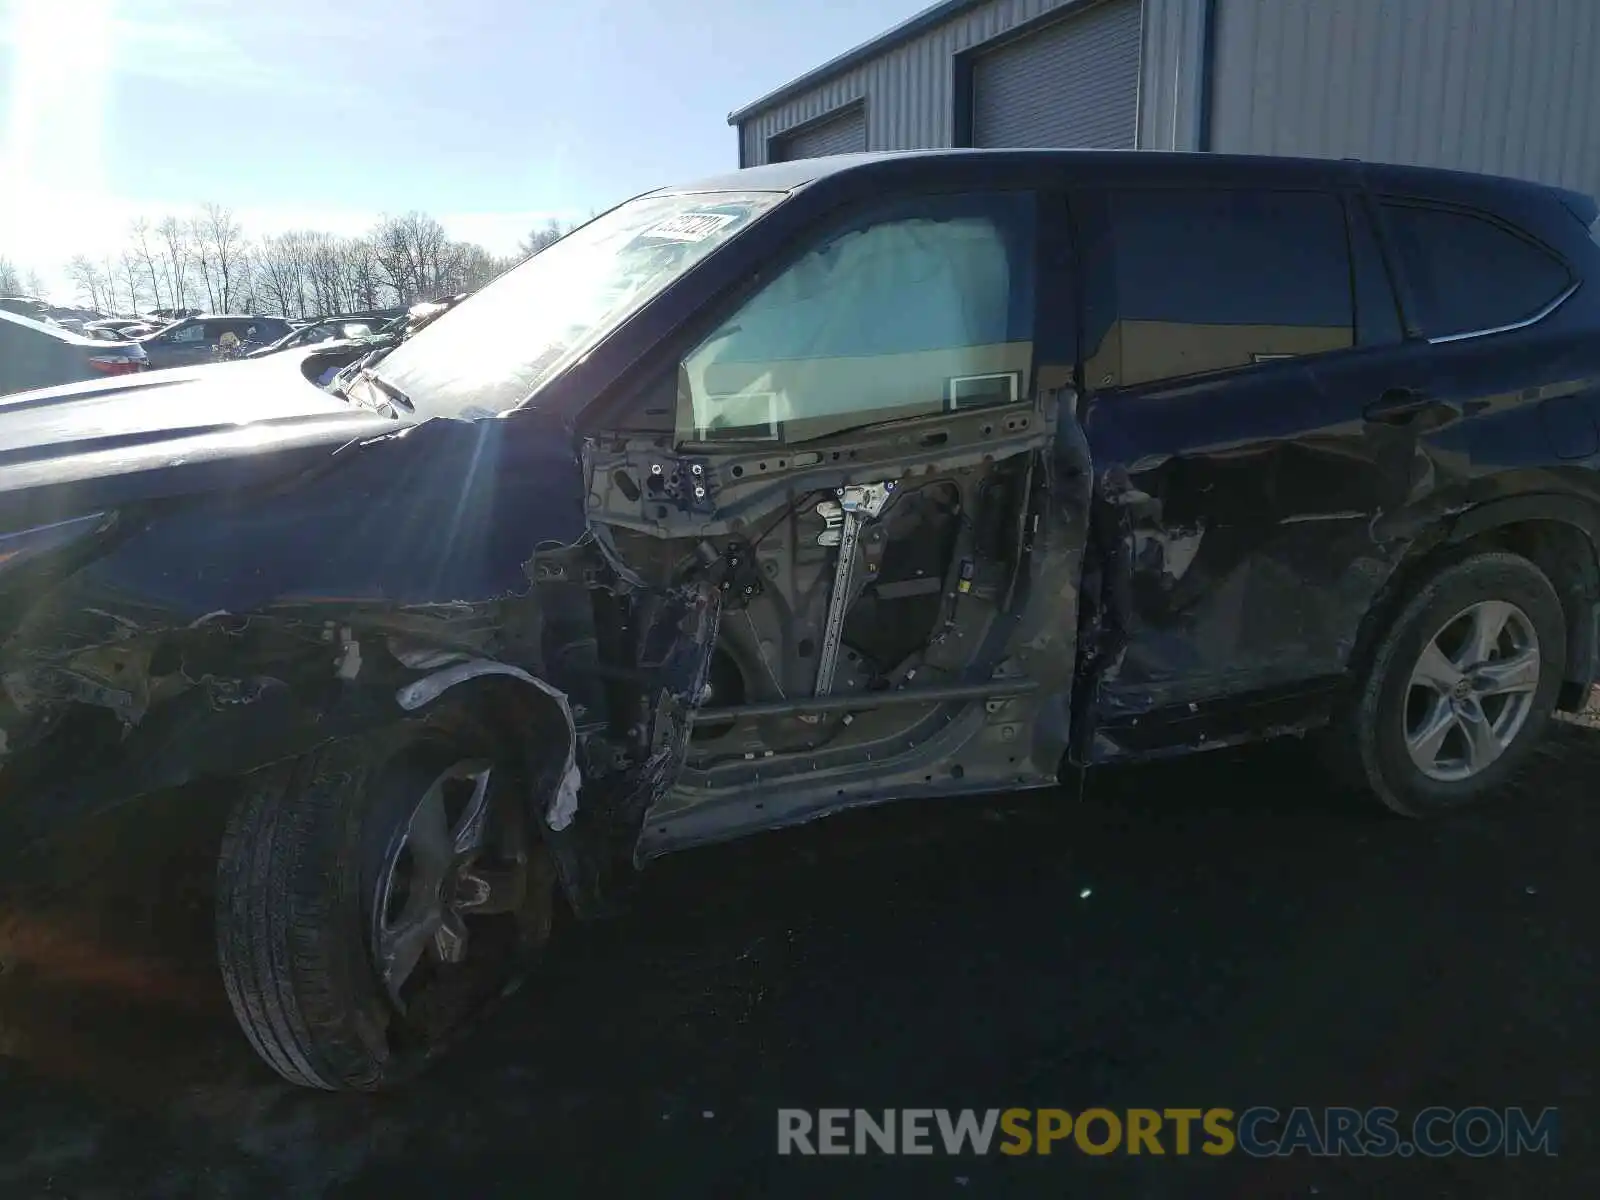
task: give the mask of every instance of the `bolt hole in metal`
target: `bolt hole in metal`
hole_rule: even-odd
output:
[[[1405,744],[1412,761],[1426,777],[1441,782],[1458,782],[1475,777],[1496,762],[1519,734],[1531,713],[1541,671],[1539,640],[1531,621],[1522,609],[1508,601],[1488,600],[1469,606],[1445,623],[1424,646],[1408,682],[1403,715]]]
[[[489,839],[492,764],[482,760],[462,760],[436,776],[411,811],[405,829],[388,849],[379,878],[371,949],[386,991],[402,1012],[407,1005],[402,992],[424,964],[463,963],[472,943],[468,919],[518,911],[526,885],[526,861],[522,856],[500,863],[490,855]]]

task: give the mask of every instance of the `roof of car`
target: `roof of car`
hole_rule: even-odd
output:
[[[58,325],[48,325],[4,308],[0,308],[0,320],[46,335],[56,340],[76,344],[84,344],[91,340]]]
[[[1177,179],[1190,172],[1236,176],[1242,183],[1255,179],[1278,182],[1326,180],[1330,174],[1364,174],[1370,182],[1393,188],[1411,184],[1422,188],[1446,182],[1489,189],[1536,190],[1559,195],[1571,206],[1580,208],[1595,203],[1586,196],[1535,182],[1436,168],[1370,163],[1356,160],[1133,150],[1030,149],[959,149],[867,152],[772,163],[657,189],[657,195],[723,191],[793,191],[828,177],[848,173],[901,172],[925,163],[930,169],[971,170],[976,176],[1000,166],[1046,162],[1092,175],[1098,169],[1115,172],[1133,165],[1156,174],[1170,170]]]

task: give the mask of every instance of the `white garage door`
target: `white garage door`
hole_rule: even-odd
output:
[[[1141,0],[1109,0],[1078,15],[1068,17],[976,58],[973,68],[973,139],[975,146],[1129,148],[1135,146],[1141,25]]]
[[[865,112],[862,106],[856,105],[841,114],[814,125],[779,137],[774,146],[773,161],[787,161],[838,154],[861,152],[867,150]]]

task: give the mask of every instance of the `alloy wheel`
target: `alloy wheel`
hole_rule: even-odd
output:
[[[1411,673],[1403,709],[1405,746],[1415,767],[1427,777],[1440,782],[1458,782],[1477,776],[1499,759],[1520,733],[1531,713],[1541,674],[1540,645],[1532,621],[1518,605],[1502,600],[1483,600],[1468,607],[1449,620],[1425,644]]]
[[[528,879],[528,857],[516,844],[506,853],[491,834],[495,812],[494,766],[487,760],[461,760],[439,773],[413,804],[405,824],[388,847],[378,877],[371,926],[371,952],[381,983],[398,1009],[405,1012],[411,987],[427,967],[434,969],[466,962],[473,947],[472,928],[475,918],[518,912],[525,901]]]

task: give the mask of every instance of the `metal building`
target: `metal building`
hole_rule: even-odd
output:
[[[1600,0],[947,0],[734,113],[741,165],[849,151],[959,146],[1086,146],[1310,155],[1435,165],[1521,176],[1600,194],[1600,18]]]

